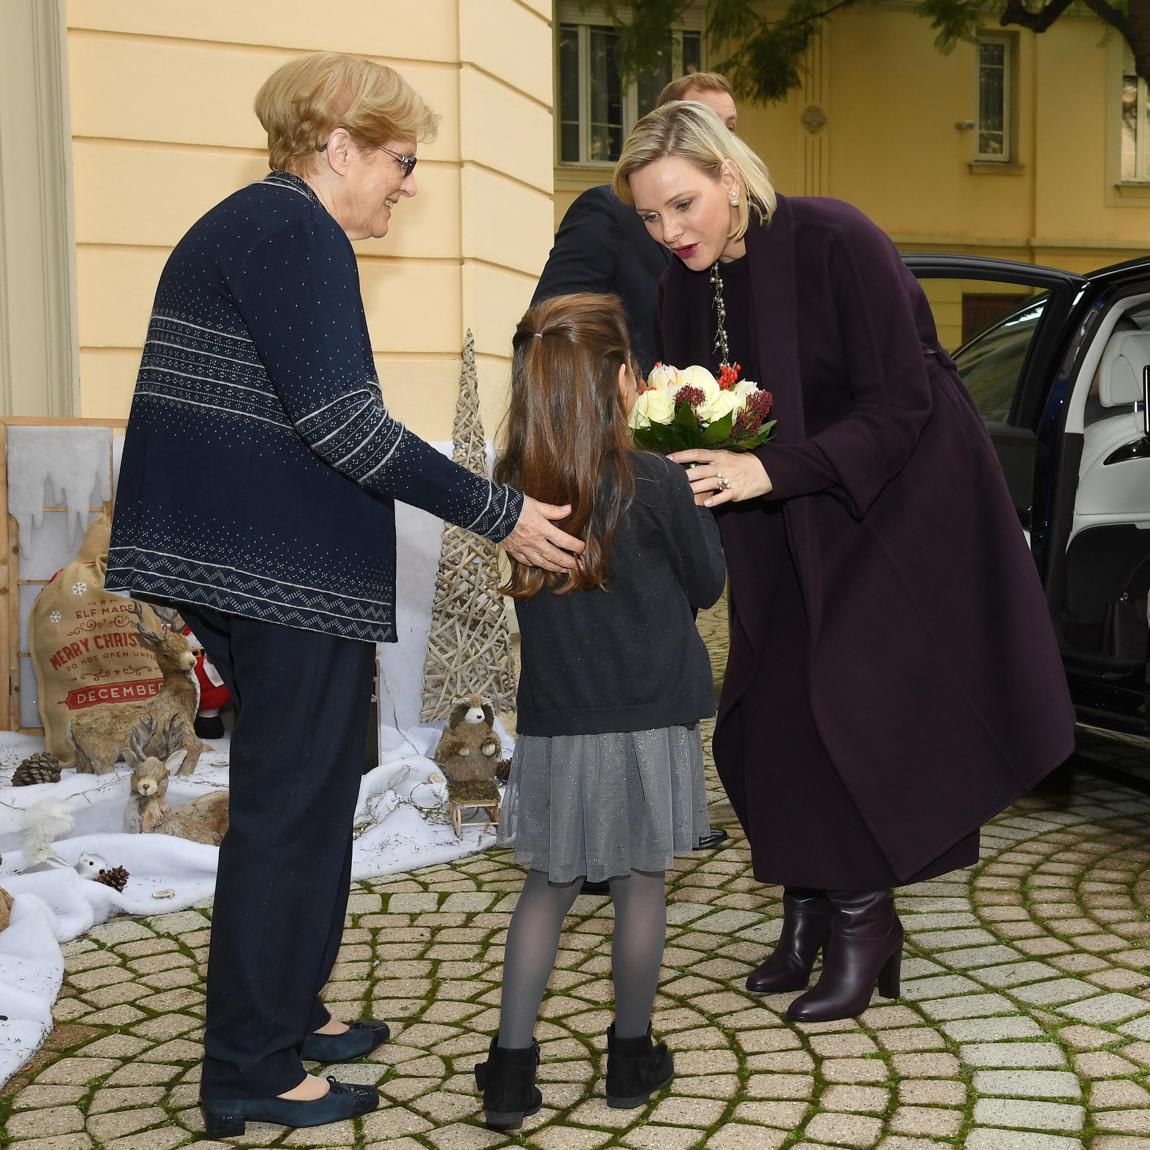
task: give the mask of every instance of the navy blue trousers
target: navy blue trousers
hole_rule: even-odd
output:
[[[211,928],[201,1094],[210,1098],[269,1097],[292,1089],[306,1076],[297,1051],[304,1037],[330,1019],[319,997],[338,955],[350,885],[352,824],[365,753],[375,652],[373,644],[296,629],[187,604],[179,609],[232,693],[237,715],[230,748],[230,827],[221,845]]]

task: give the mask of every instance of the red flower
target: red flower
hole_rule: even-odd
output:
[[[741,364],[737,363],[733,365],[725,364],[721,365],[717,382],[721,390],[730,390],[737,383],[739,375],[741,371]]]
[[[706,398],[705,394],[701,389],[688,385],[680,388],[677,392],[675,398],[676,409],[685,405],[695,410],[705,402]]]
[[[758,416],[760,422],[764,421],[771,412],[773,405],[773,394],[768,391],[759,390],[749,396],[747,402],[747,408],[754,411]]]
[[[756,391],[747,398],[744,408],[737,413],[732,426],[732,434],[736,439],[755,434],[766,420],[771,410],[773,403],[773,394],[765,391]]]

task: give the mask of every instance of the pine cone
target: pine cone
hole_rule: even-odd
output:
[[[22,761],[15,770],[12,779],[12,786],[22,786],[60,782],[61,766],[57,756],[45,751],[36,753]]]
[[[511,758],[501,758],[495,767],[495,777],[502,782],[507,782],[509,778],[511,767]]]
[[[129,872],[122,866],[106,869],[100,869],[94,881],[99,882],[112,888],[121,893],[129,877]]]

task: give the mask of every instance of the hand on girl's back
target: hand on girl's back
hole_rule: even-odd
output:
[[[514,529],[500,544],[508,554],[521,563],[549,571],[574,570],[577,565],[577,556],[583,552],[585,545],[581,540],[565,532],[551,521],[566,518],[571,512],[570,505],[558,506],[542,503],[525,495],[522,511]]]

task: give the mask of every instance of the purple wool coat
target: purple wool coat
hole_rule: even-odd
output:
[[[742,751],[731,733],[733,711],[753,687],[763,660],[788,661],[788,651],[773,646],[768,624],[771,566],[787,556],[763,554],[764,503],[782,503],[787,538],[805,605],[810,711],[835,770],[897,877],[912,876],[1066,760],[1073,748],[1074,714],[1043,592],[988,434],[950,358],[940,346],[927,299],[886,235],[855,208],[830,199],[781,197],[770,226],[751,224],[747,252],[763,388],[775,393],[776,438],[756,451],[775,487],[769,497],[733,506],[719,515],[731,595],[731,644],[716,728],[715,755],[724,782],[755,768],[755,756],[771,750],[769,723],[762,727],[762,746]],[[676,260],[662,283],[661,314],[665,359],[676,365],[713,362],[712,292],[707,273],[692,273]],[[734,803],[745,826],[757,815]]]

